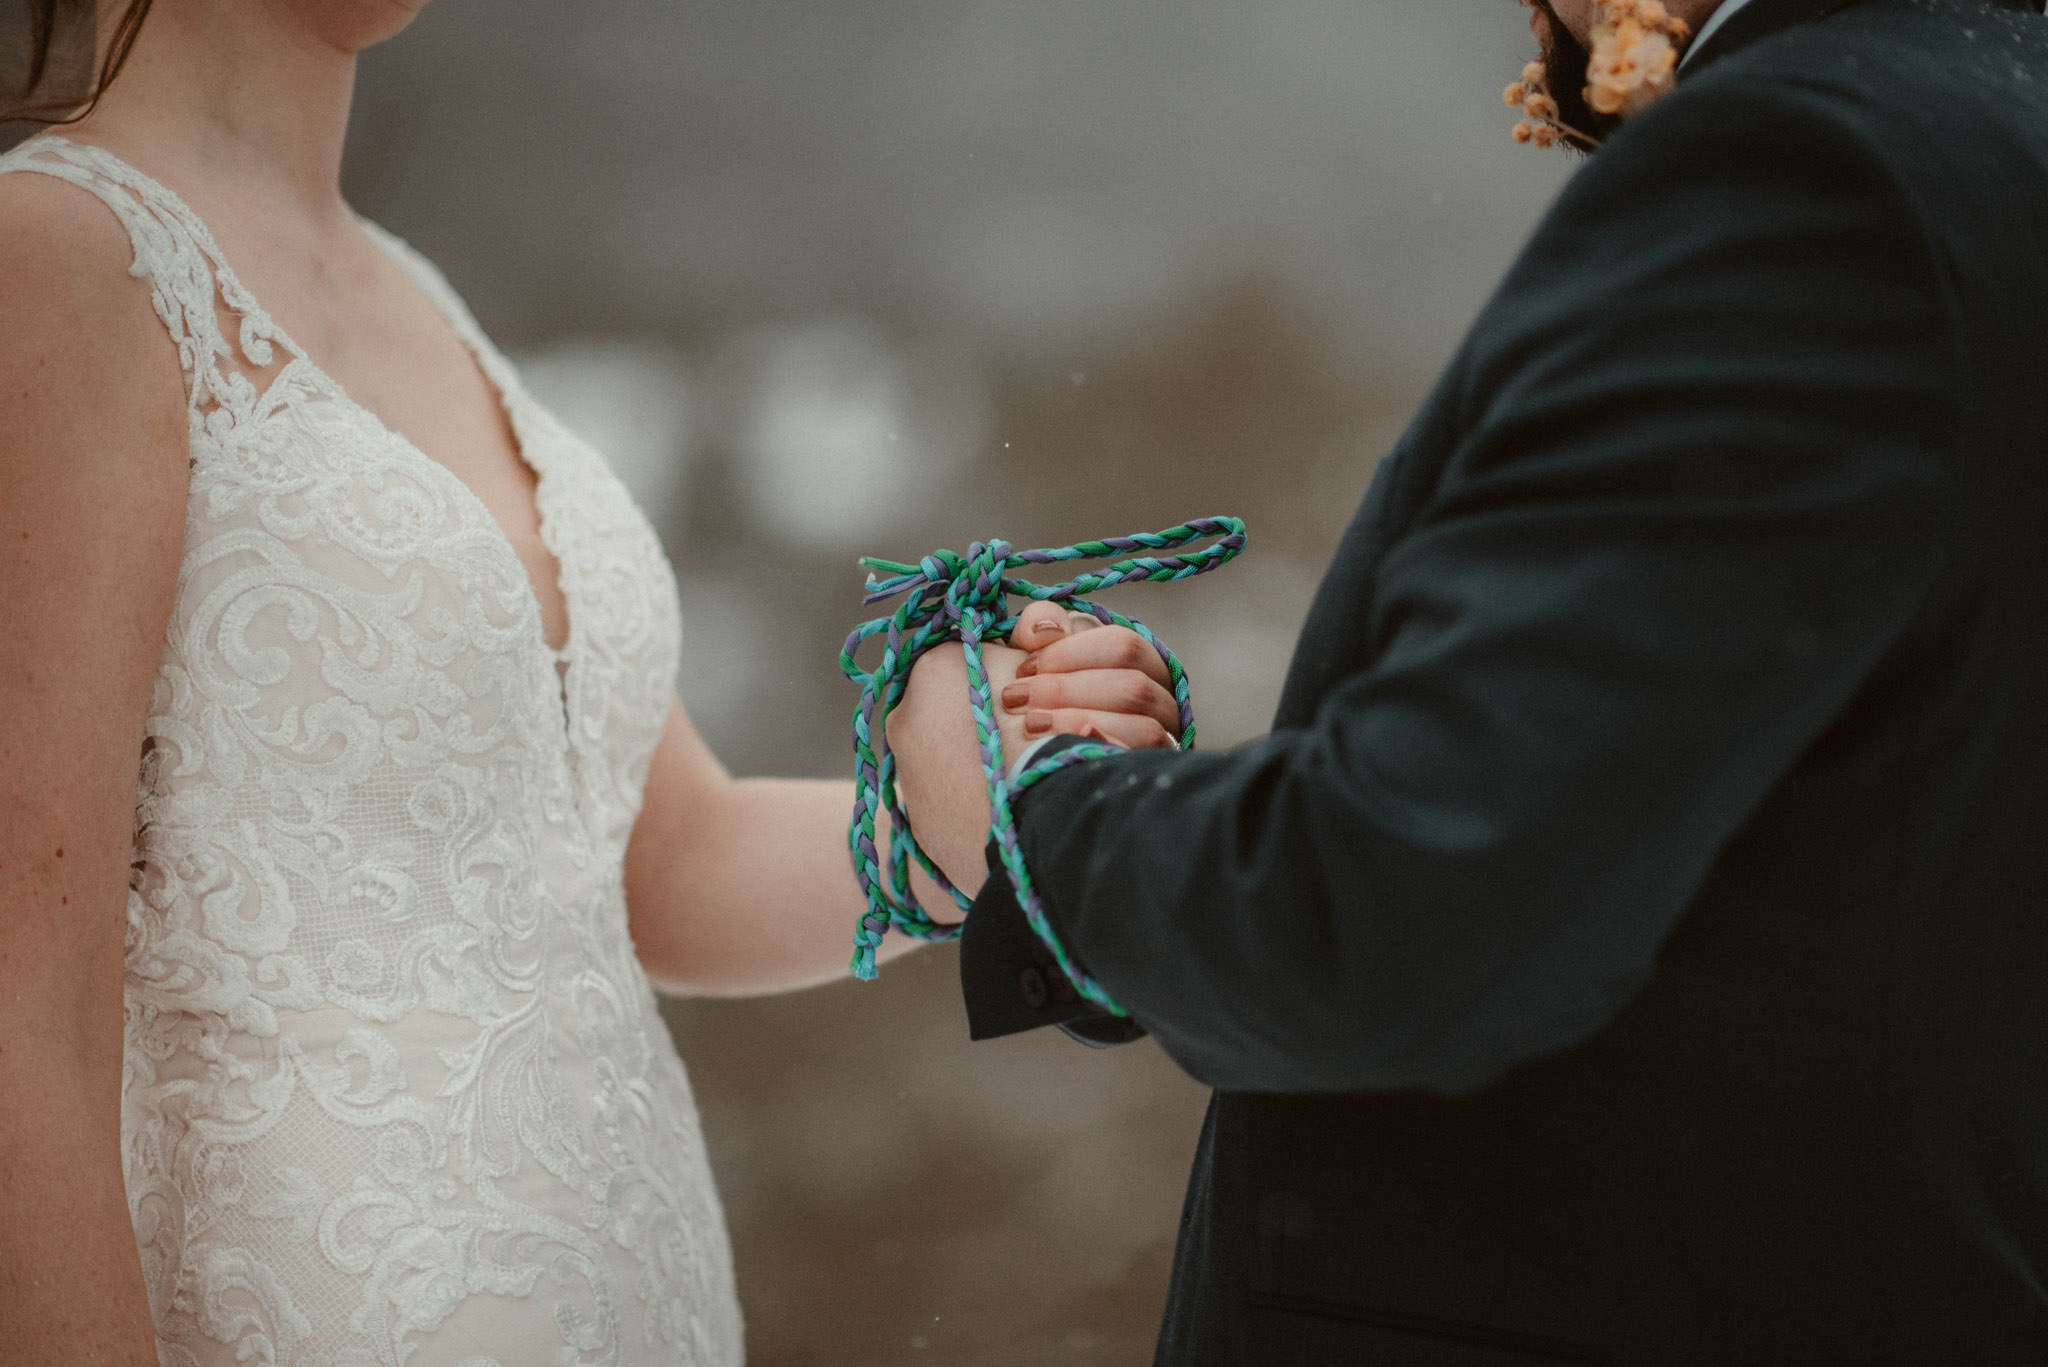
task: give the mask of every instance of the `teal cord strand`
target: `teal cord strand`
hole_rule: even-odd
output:
[[[1083,997],[1119,1017],[1127,1013],[1073,962],[1045,915],[1018,839],[1012,804],[1021,792],[1071,764],[1120,752],[1113,746],[1076,745],[1010,779],[984,657],[984,642],[1005,640],[1017,623],[1010,600],[1050,601],[1135,632],[1161,655],[1181,717],[1180,746],[1192,749],[1196,734],[1189,681],[1179,658],[1142,624],[1082,596],[1129,582],[1175,582],[1213,571],[1239,556],[1247,543],[1243,521],[1208,517],[1157,532],[1017,553],[1005,542],[973,543],[964,556],[941,549],[914,565],[867,557],[869,605],[902,598],[893,614],[863,623],[850,634],[841,654],[841,669],[862,691],[853,721],[857,799],[849,829],[849,853],[868,907],[856,929],[852,971],[863,980],[877,975],[876,952],[889,930],[932,942],[957,938],[961,926],[937,922],[925,911],[910,882],[915,862],[965,911],[971,904],[918,845],[897,792],[895,761],[886,744],[886,720],[900,703],[917,660],[937,645],[959,640],[966,656],[969,694],[990,805],[990,835],[1028,921]],[[1110,561],[1102,568],[1050,586],[1011,576],[1008,571],[1094,560]],[[877,636],[883,639],[882,657],[874,670],[863,669],[855,657]],[[886,811],[893,831],[886,856],[878,848],[877,822]]]

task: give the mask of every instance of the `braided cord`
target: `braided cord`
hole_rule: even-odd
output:
[[[986,640],[1004,640],[1018,623],[1009,600],[1051,601],[1136,633],[1159,653],[1180,713],[1182,749],[1192,748],[1196,733],[1188,677],[1178,658],[1145,626],[1082,596],[1129,582],[1175,582],[1209,572],[1236,558],[1246,546],[1245,524],[1237,518],[1206,518],[1156,532],[1017,553],[1006,542],[973,543],[965,555],[939,550],[914,565],[873,558],[859,562],[871,571],[865,601],[870,605],[901,597],[895,613],[863,623],[848,636],[840,658],[841,670],[862,689],[853,722],[857,793],[848,839],[855,873],[868,905],[856,929],[852,971],[863,980],[876,976],[876,951],[889,930],[932,942],[958,938],[961,927],[935,922],[923,908],[909,880],[913,860],[965,911],[972,900],[955,888],[917,842],[898,795],[896,762],[886,743],[886,720],[900,703],[916,662],[932,648],[955,639],[965,647],[969,697],[990,804],[991,837],[1028,921],[1082,996],[1118,1016],[1127,1014],[1073,962],[1049,924],[1024,859],[1012,809],[1016,795],[1068,765],[1120,752],[1114,746],[1072,746],[1010,779],[983,652]],[[1112,563],[1048,586],[1008,575],[1007,571],[1093,560]],[[855,657],[875,637],[884,639],[877,668],[864,671]],[[877,846],[877,820],[886,811],[893,831],[886,858]],[[1211,537],[1211,544],[1183,552],[1179,549]]]

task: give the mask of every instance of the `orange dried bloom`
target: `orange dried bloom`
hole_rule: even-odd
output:
[[[1603,23],[1595,28],[1585,96],[1589,105],[1604,115],[1632,117],[1674,89],[1680,44],[1691,29],[1670,14],[1661,0],[1603,0]]]
[[[1668,0],[1600,0],[1602,22],[1594,29],[1585,97],[1589,107],[1607,116],[1631,117],[1674,89],[1681,47],[1693,34],[1689,25],[1671,13]],[[1563,123],[1560,106],[1547,88],[1545,64],[1534,60],[1525,66],[1521,79],[1504,90],[1504,101],[1525,115],[1513,131],[1517,142],[1550,148],[1569,138],[1584,147],[1599,141]]]

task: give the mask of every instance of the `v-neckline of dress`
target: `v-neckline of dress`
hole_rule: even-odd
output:
[[[547,662],[566,743],[574,752],[571,681],[581,635],[581,615],[570,591],[574,573],[561,541],[558,510],[552,506],[549,464],[535,457],[536,443],[515,399],[516,380],[479,331],[462,313],[457,301],[408,262],[398,240],[367,219],[356,218],[370,239],[424,294],[478,370],[508,423],[515,456],[535,480],[535,510],[540,540],[553,559],[567,622],[562,647],[549,642],[538,590],[507,529],[467,481],[357,399],[274,319],[236,274],[206,223],[176,192],[106,147],[45,133],[22,144],[20,150],[32,152],[37,145],[75,150],[111,161],[188,225],[214,269],[219,299],[243,324],[236,348],[243,351],[251,335],[283,348],[291,358],[258,391],[257,406],[264,406],[295,368],[393,447],[428,469],[463,502],[472,517],[489,526],[495,542],[521,578],[533,645]]]

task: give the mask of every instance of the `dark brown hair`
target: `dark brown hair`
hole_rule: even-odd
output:
[[[89,115],[127,60],[153,0],[128,0],[102,57],[97,54],[100,4],[93,0],[26,0],[25,49],[10,65],[9,79],[0,85],[0,122],[69,123]]]

